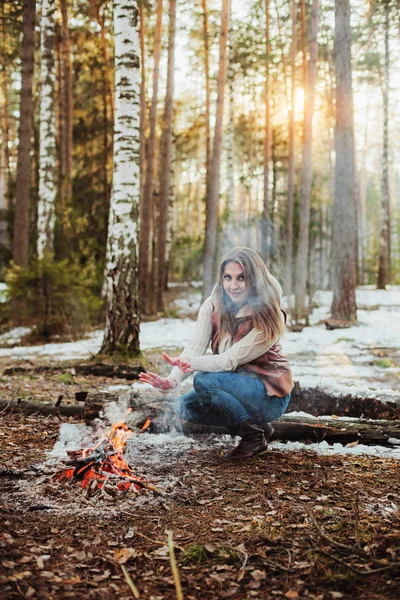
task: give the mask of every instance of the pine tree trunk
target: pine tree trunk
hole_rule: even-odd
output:
[[[265,35],[266,52],[265,71],[265,83],[264,100],[265,104],[264,139],[264,155],[263,178],[263,206],[262,229],[262,234],[261,253],[265,262],[268,262],[269,254],[270,220],[269,180],[270,158],[270,147],[271,143],[270,138],[270,63],[271,56],[270,31],[270,0],[265,0],[265,13],[266,18]]]
[[[139,328],[140,322],[138,276],[138,241],[140,182],[140,135],[139,131],[140,111],[140,56],[138,24],[138,1],[127,4],[124,0],[117,0],[114,4],[115,70],[115,112],[113,189],[110,208],[107,248],[107,272],[108,276],[106,322],[105,336],[100,353],[109,355],[136,356],[140,355],[139,338]]]
[[[383,97],[383,144],[382,167],[381,199],[380,220],[379,253],[379,262],[377,288],[384,289],[391,281],[391,227],[390,204],[389,179],[389,158],[388,154],[389,138],[388,126],[389,124],[389,70],[390,66],[389,43],[389,16],[390,10],[389,3],[387,0],[384,4],[385,16],[385,61],[384,74]]]
[[[175,29],[176,31],[176,0],[169,0],[169,30],[168,53],[167,81],[163,125],[160,148],[160,158],[159,162],[160,166],[159,181],[160,188],[159,195],[159,218],[158,241],[158,272],[155,279],[157,280],[156,301],[158,311],[164,311],[164,301],[163,297],[165,276],[165,270],[167,269],[166,256],[167,231],[168,227],[168,210],[171,167],[172,133],[173,107],[174,81]]]
[[[296,77],[295,66],[295,62],[297,50],[297,37],[296,33],[297,23],[297,9],[296,0],[291,0],[292,41],[291,46],[291,104],[289,112],[289,145],[288,168],[288,199],[287,222],[286,251],[286,269],[285,288],[286,294],[291,294],[292,286],[292,271],[293,249],[293,224],[294,202],[295,166],[295,113],[294,109],[295,97],[295,81]]]
[[[217,240],[218,211],[219,203],[219,181],[222,139],[224,96],[227,68],[227,40],[229,24],[229,0],[222,0],[221,24],[220,33],[219,60],[219,68],[217,84],[217,106],[214,139],[209,185],[206,198],[206,226],[204,250],[203,284],[202,295],[204,299],[210,294],[213,286],[214,276],[214,267],[216,258]]]
[[[43,259],[45,253],[53,253],[54,249],[55,201],[57,191],[56,170],[56,132],[55,109],[55,83],[56,79],[55,68],[55,24],[54,20],[55,6],[55,0],[43,0],[42,5],[41,40],[41,82],[42,86],[40,98],[40,145],[39,168],[39,193],[37,227],[37,250],[39,259]]]
[[[332,318],[342,320],[357,321],[355,296],[356,278],[356,243],[355,234],[356,230],[354,160],[353,110],[351,56],[351,42],[350,9],[349,0],[336,0],[335,9],[335,57],[336,79],[336,117],[335,140],[336,163],[335,168],[335,183],[333,217],[333,260],[332,279],[333,289]]]
[[[2,146],[1,150],[3,163],[2,166],[1,176],[2,180],[2,191],[0,197],[0,202],[1,208],[5,209],[8,208],[9,200],[8,198],[9,190],[10,158],[9,141],[9,116],[8,93],[8,72],[7,65],[6,42],[6,30],[4,6],[4,2],[2,2],[2,54],[1,58],[2,70],[2,79],[1,83],[3,96],[2,117],[1,127],[2,133]]]
[[[72,192],[72,88],[71,63],[70,42],[68,16],[68,0],[60,0],[62,19],[62,41],[61,45],[62,61],[62,81],[61,104],[61,204],[64,211],[71,204]]]
[[[140,234],[140,297],[146,301],[146,305],[142,303],[142,309],[145,313],[147,304],[151,290],[149,283],[150,279],[151,255],[150,246],[153,191],[153,179],[155,171],[156,124],[157,120],[158,87],[159,81],[159,68],[161,49],[162,15],[163,11],[163,4],[162,0],[158,0],[157,7],[157,18],[155,34],[154,51],[153,92],[149,118],[149,134],[146,158],[146,174],[142,200]]]
[[[225,217],[229,219],[234,206],[235,187],[234,178],[234,122],[234,85],[235,73],[233,61],[234,57],[234,37],[232,17],[232,7],[230,7],[229,47],[228,67],[227,72],[227,78],[229,105],[229,115],[228,130],[226,138],[226,149],[227,181],[227,188],[225,212]]]
[[[307,314],[305,302],[308,270],[309,239],[310,207],[312,175],[312,122],[314,111],[314,100],[318,50],[317,40],[318,24],[318,13],[319,9],[318,0],[313,0],[311,19],[310,52],[310,58],[307,70],[307,87],[305,93],[304,124],[304,133],[301,175],[301,199],[300,216],[299,237],[296,262],[295,309],[295,314],[297,321],[306,318]]]
[[[20,105],[20,118],[18,138],[19,140],[18,151],[16,185],[16,196],[14,230],[13,259],[16,264],[24,267],[28,265],[29,251],[29,216],[31,169],[31,141],[33,130],[33,95],[32,91],[34,64],[34,40],[36,5],[36,0],[24,0],[23,10],[22,67]]]
[[[208,189],[211,166],[211,143],[210,120],[210,88],[209,65],[209,45],[208,22],[208,13],[206,0],[202,0],[203,24],[204,57],[205,79],[206,102],[205,105],[205,122],[206,144],[206,190]]]
[[[143,197],[145,176],[146,154],[146,137],[145,139],[147,116],[146,89],[145,46],[145,31],[144,8],[142,3],[139,3],[139,10],[140,28],[139,33],[140,39],[141,61],[141,72],[140,95],[141,108],[140,109],[140,185],[141,211],[143,207]],[[142,221],[142,213],[141,215],[141,223]]]

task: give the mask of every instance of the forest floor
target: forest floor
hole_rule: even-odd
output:
[[[163,445],[156,445],[156,435],[147,434],[155,442],[142,445],[133,467],[154,484],[167,490],[161,496],[147,491],[90,496],[79,486],[53,480],[52,474],[57,467],[46,461],[59,434],[60,418],[3,414],[0,418],[2,446],[1,467],[17,470],[13,474],[0,471],[0,482],[2,525],[0,571],[1,598],[49,598],[127,599],[134,597],[121,567],[122,561],[142,598],[157,600],[177,598],[167,543],[167,532],[172,531],[176,560],[185,599],[252,598],[274,598],[331,600],[335,598],[394,599],[400,598],[400,489],[399,462],[375,457],[320,456],[311,451],[287,452],[273,449],[265,455],[239,464],[224,460],[223,453],[232,445],[228,438],[198,436],[183,443],[184,437],[166,438]]]
[[[0,506],[2,521],[0,545],[0,597],[5,599],[24,598],[54,599],[77,598],[108,600],[134,597],[121,566],[127,569],[141,597],[150,600],[171,600],[177,597],[167,544],[167,531],[172,532],[184,600],[266,598],[329,600],[336,598],[394,600],[400,598],[400,461],[378,455],[317,454],[304,446],[301,452],[271,445],[267,454],[247,462],[231,463],[222,456],[233,445],[230,437],[144,435],[129,449],[129,465],[155,485],[166,490],[160,495],[147,491],[90,495],[80,487],[52,479],[60,464],[48,459],[65,423],[80,425],[77,420],[55,417],[28,416],[5,411],[0,414]],[[304,386],[324,383],[352,393],[383,394],[390,401],[399,401],[400,353],[398,346],[400,289],[389,295],[362,290],[361,326],[344,331],[327,331],[321,323],[325,303],[315,315],[315,324],[299,334],[289,332],[285,338],[296,379]],[[75,392],[140,390],[140,384],[122,379],[76,375],[73,364],[94,361],[100,331],[84,346],[85,340],[69,344],[7,348],[0,350],[0,368],[49,366],[58,370],[29,371],[0,377],[0,398],[52,402],[62,395],[64,404],[75,402]],[[142,324],[145,368],[166,375],[170,368],[161,358],[161,349],[169,348],[175,354],[191,333],[198,292],[178,307],[184,320],[172,318]]]

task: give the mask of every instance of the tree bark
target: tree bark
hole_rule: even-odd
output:
[[[8,92],[8,72],[7,65],[6,42],[6,28],[5,21],[4,0],[2,3],[2,55],[1,59],[2,65],[2,80],[1,82],[3,98],[2,115],[2,121],[1,125],[2,133],[2,146],[1,150],[3,163],[2,166],[1,176],[2,180],[2,189],[0,195],[0,209],[8,209],[9,200],[8,196],[9,192],[10,160],[9,139],[9,115]]]
[[[22,63],[20,109],[20,118],[18,138],[19,140],[18,151],[16,185],[16,194],[13,249],[13,259],[16,264],[23,267],[28,266],[29,252],[29,217],[31,170],[31,140],[33,132],[33,93],[32,89],[34,66],[34,41],[36,6],[36,0],[24,0],[23,13]]]
[[[119,353],[123,356],[136,356],[140,355],[139,338],[140,313],[139,308],[138,264],[138,239],[140,184],[140,134],[139,130],[140,112],[140,72],[138,22],[138,1],[128,4],[122,0],[117,0],[114,7],[115,65],[115,114],[113,192],[111,198],[106,259],[108,279],[107,292],[106,327],[104,340],[100,353],[112,355]]]
[[[234,151],[235,129],[234,94],[234,82],[235,78],[234,59],[234,34],[232,18],[232,6],[230,6],[230,21],[228,41],[229,46],[227,76],[229,106],[228,121],[228,129],[226,137],[226,152],[227,184],[226,203],[224,212],[225,214],[225,219],[229,220],[234,207],[235,188],[234,173]]]
[[[263,206],[262,229],[262,257],[267,264],[269,258],[269,239],[271,234],[270,229],[270,217],[269,180],[271,145],[270,103],[270,65],[271,55],[270,32],[270,0],[265,0],[265,15],[266,19],[265,26],[265,43],[266,49],[264,103],[265,101],[264,134],[264,154],[263,177]]]
[[[156,275],[157,284],[156,288],[156,303],[158,311],[164,311],[164,292],[165,270],[167,269],[166,254],[167,235],[168,225],[168,210],[171,173],[172,135],[174,79],[175,38],[176,24],[176,0],[170,0],[169,5],[169,30],[168,53],[167,79],[165,103],[160,149],[159,198],[159,217],[158,240],[158,271]]]
[[[214,269],[216,257],[217,243],[218,210],[219,206],[219,187],[221,154],[223,121],[224,97],[227,69],[227,40],[229,25],[229,0],[222,0],[221,24],[220,33],[219,56],[219,68],[217,84],[217,106],[214,139],[209,186],[207,190],[206,201],[206,225],[204,249],[203,284],[202,295],[205,299],[211,292],[214,280]]]
[[[56,102],[55,93],[56,74],[55,69],[55,23],[54,19],[55,7],[55,0],[42,0],[41,46],[41,80],[42,86],[40,100],[40,145],[39,168],[39,193],[37,227],[37,250],[39,259],[43,259],[45,253],[54,253],[55,202],[57,190],[56,171],[56,127],[55,106]]]
[[[319,0],[313,0],[311,19],[310,52],[310,58],[307,70],[307,87],[305,93],[304,118],[304,132],[301,177],[301,199],[299,235],[296,264],[295,305],[295,320],[302,320],[307,317],[306,298],[307,288],[309,241],[310,210],[312,175],[312,123],[314,111],[314,105],[315,85],[317,73],[317,65],[318,47],[317,43]]]
[[[389,23],[390,11],[389,1],[384,2],[385,20],[385,59],[384,74],[383,97],[383,143],[382,166],[381,200],[380,217],[379,254],[379,260],[377,289],[385,289],[387,285],[391,283],[391,226],[390,203],[389,180],[389,158],[388,154],[389,140],[389,73],[390,65],[389,42]]]
[[[354,158],[353,110],[351,57],[351,42],[350,9],[349,0],[336,0],[335,11],[335,56],[336,78],[336,111],[335,150],[336,154],[334,204],[333,211],[333,258],[332,281],[334,293],[332,307],[332,318],[355,322],[357,319],[355,295],[356,279],[356,230]]]
[[[205,82],[205,90],[206,94],[205,103],[205,123],[206,145],[206,191],[209,186],[209,181],[211,166],[211,143],[210,120],[210,87],[209,64],[209,45],[208,22],[208,12],[206,0],[202,0],[203,28],[204,54]]]
[[[70,41],[68,15],[68,0],[60,0],[62,19],[62,36],[61,43],[62,65],[62,82],[61,105],[61,204],[64,211],[71,204],[72,192],[72,89],[71,60]]]
[[[143,199],[146,159],[146,135],[147,113],[146,90],[146,74],[145,51],[145,17],[143,4],[140,1],[139,6],[139,12],[140,28],[139,30],[141,58],[141,71],[140,94],[140,200],[141,211],[143,207]],[[140,220],[142,223],[142,213],[140,216]]]
[[[294,203],[295,167],[295,112],[294,107],[295,99],[296,79],[295,64],[297,49],[297,9],[296,0],[291,0],[292,41],[291,42],[291,103],[289,113],[289,145],[288,168],[288,198],[287,221],[286,252],[286,267],[285,290],[286,294],[290,295],[292,288],[292,272],[293,250],[293,225]]]
[[[151,250],[150,240],[151,238],[151,225],[153,194],[153,180],[155,169],[156,129],[157,115],[158,92],[159,78],[159,68],[161,49],[162,15],[163,11],[163,4],[162,0],[158,0],[157,7],[157,17],[155,33],[154,52],[153,93],[149,119],[149,134],[146,157],[146,174],[142,198],[139,253],[140,261],[140,297],[142,301],[141,309],[146,313],[149,297],[151,291],[149,283],[150,282]]]

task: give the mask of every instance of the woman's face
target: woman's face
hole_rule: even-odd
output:
[[[241,304],[245,302],[249,294],[249,290],[247,287],[242,267],[236,262],[230,262],[225,265],[222,277],[223,288],[232,301],[238,304]]]

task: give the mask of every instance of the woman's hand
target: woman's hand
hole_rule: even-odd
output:
[[[158,389],[165,390],[173,389],[177,386],[177,382],[172,379],[163,378],[154,373],[148,372],[146,373],[142,372],[138,374],[141,382],[147,383]]]
[[[181,357],[173,358],[171,357],[164,352],[165,353],[162,353],[163,358],[173,366],[177,366],[183,373],[192,373],[194,369],[191,369],[191,365],[189,360],[188,359],[180,358]]]

